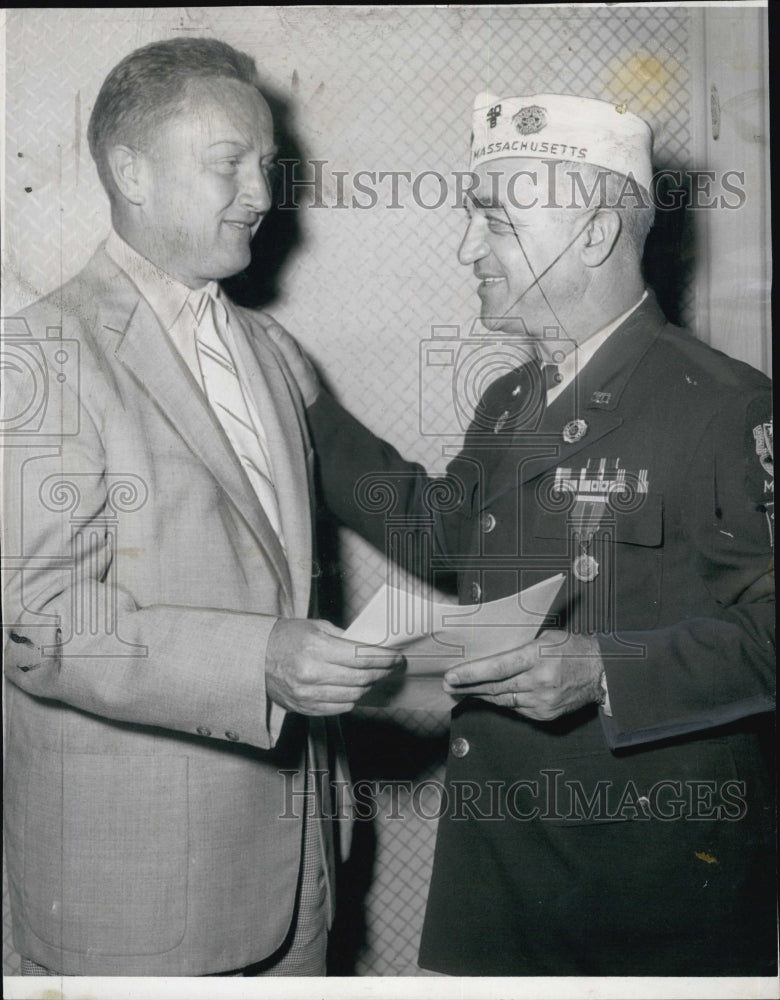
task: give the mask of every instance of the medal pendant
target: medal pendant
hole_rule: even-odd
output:
[[[599,564],[592,556],[585,554],[578,557],[574,560],[573,567],[573,572],[575,577],[582,582],[591,582],[596,578],[599,572]]]

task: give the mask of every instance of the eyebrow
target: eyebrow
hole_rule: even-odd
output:
[[[473,206],[484,211],[497,211],[506,213],[505,206],[499,200],[498,202],[481,198],[472,192],[466,192],[464,198],[464,205],[468,207],[466,199]]]
[[[243,151],[247,151],[252,148],[244,142],[237,139],[225,139],[218,140],[210,144],[207,148],[210,149],[221,146],[230,146]],[[276,156],[278,152],[278,147],[274,144],[263,154],[263,158]]]

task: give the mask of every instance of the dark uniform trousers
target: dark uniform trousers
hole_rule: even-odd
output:
[[[592,706],[543,724],[473,698],[465,698],[453,712],[445,810],[440,821],[420,957],[423,968],[465,975],[772,975],[776,958],[772,784],[764,733],[774,703],[771,439],[770,391],[767,378],[666,323],[651,294],[595,354],[583,371],[547,408],[539,399],[537,370],[526,365],[489,386],[445,479],[434,480],[375,437],[323,392],[308,412],[326,503],[342,520],[381,548],[406,517],[410,533],[427,534],[435,555],[429,571],[455,570],[461,604],[498,600],[559,572],[565,573],[564,598],[551,625],[596,636],[604,662],[612,716]],[[389,483],[392,510],[371,503],[371,483]]]

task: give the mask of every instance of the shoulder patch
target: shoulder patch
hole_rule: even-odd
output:
[[[753,435],[755,442],[756,453],[763,469],[769,477],[773,477],[773,420],[768,422],[757,424],[753,429]]]
[[[773,420],[757,424],[752,431],[755,444],[755,452],[764,474],[763,489],[764,498],[761,507],[765,513],[770,540],[770,544],[774,544],[774,490],[773,467]]]

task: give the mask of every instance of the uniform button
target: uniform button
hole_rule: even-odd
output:
[[[211,731],[208,727],[204,726],[197,726],[196,732],[200,735],[206,737],[211,736]]]
[[[451,745],[451,751],[453,755],[458,758],[463,758],[469,753],[470,747],[468,742],[465,738],[460,737],[453,739]]]
[[[239,734],[232,731],[226,731],[225,736],[228,740],[233,741],[239,741]]]
[[[482,515],[480,524],[482,532],[487,534],[493,531],[496,525],[496,517],[491,513],[486,513]]]
[[[482,593],[482,588],[478,582],[474,581],[470,587],[470,594],[471,598],[474,603],[478,603],[481,599]]]

